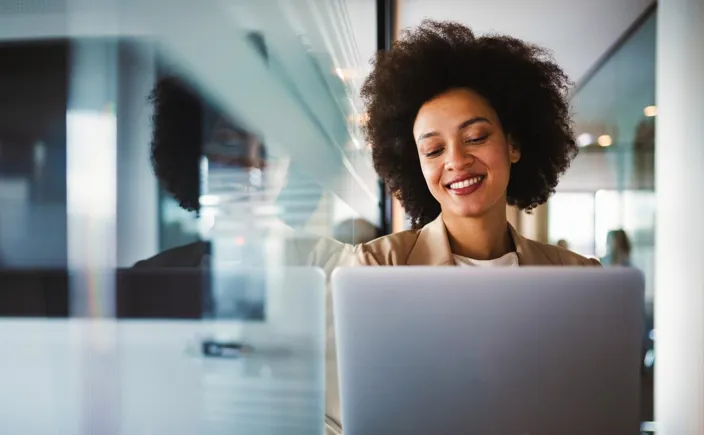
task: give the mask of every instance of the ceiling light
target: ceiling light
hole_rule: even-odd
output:
[[[370,118],[369,114],[367,112],[363,112],[360,117],[360,125],[366,125]]]
[[[648,106],[644,108],[644,115],[647,117],[655,117],[657,114],[657,106]]]
[[[355,69],[349,68],[340,68],[338,67],[334,69],[335,76],[336,74],[341,80],[346,81],[352,80],[358,77],[358,73]]]
[[[587,133],[583,133],[578,136],[577,136],[576,140],[577,144],[581,147],[584,147],[590,145],[594,143],[594,137],[591,135]]]
[[[597,142],[601,147],[607,147],[611,145],[612,145],[612,140],[611,136],[607,135],[602,135],[598,137]]]

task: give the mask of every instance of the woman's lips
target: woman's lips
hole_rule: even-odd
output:
[[[453,182],[446,186],[449,191],[456,195],[463,196],[469,195],[474,192],[482,186],[484,181],[486,177],[485,175],[477,175],[458,181]]]

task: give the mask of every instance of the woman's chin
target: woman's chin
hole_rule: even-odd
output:
[[[484,217],[497,207],[503,206],[505,210],[505,204],[500,204],[497,202],[492,205],[486,201],[468,200],[456,202],[450,207],[443,208],[443,214],[448,214],[463,218],[477,218]]]
[[[470,205],[464,205],[461,207],[455,207],[451,210],[449,210],[450,214],[462,218],[477,218],[482,216],[486,214],[486,207],[480,204],[472,204]]]

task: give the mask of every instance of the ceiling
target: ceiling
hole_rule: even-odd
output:
[[[538,44],[553,50],[556,61],[561,65],[572,81],[579,82],[595,64],[651,4],[653,0],[397,0],[398,10],[398,24],[400,28],[417,25],[425,18],[459,21],[469,26],[478,34],[493,32],[503,33]],[[365,0],[348,0],[349,4]]]
[[[654,1],[652,0],[396,0],[398,27],[402,28],[418,25],[424,17],[445,20],[457,20],[469,26],[478,34],[493,32],[505,33],[552,49],[556,59],[573,81],[578,82],[601,57]],[[30,10],[24,5],[17,11],[0,9],[0,39],[6,39],[10,35],[34,38],[72,31],[80,33],[81,23],[73,22],[67,27],[66,18],[52,9]],[[338,0],[320,3],[331,9],[345,8],[355,37],[362,70],[376,50],[376,0]],[[41,4],[66,6],[64,0],[52,0]],[[117,28],[126,31],[130,23],[122,23]]]

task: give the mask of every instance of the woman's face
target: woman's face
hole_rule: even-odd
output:
[[[271,201],[277,197],[284,186],[288,172],[288,158],[274,158],[267,153],[263,144],[258,137],[242,128],[237,128],[224,118],[219,118],[215,124],[208,140],[204,145],[204,153],[209,163],[209,179],[208,187],[212,190],[211,194],[228,195],[233,195],[241,200]]]
[[[263,155],[263,146],[257,137],[243,130],[232,127],[230,123],[223,118],[219,118],[214,127],[209,141],[205,145],[205,154],[211,162],[215,162],[228,166],[249,169],[254,168],[263,169],[266,165]]]
[[[505,135],[497,115],[486,99],[470,89],[453,89],[437,96],[425,103],[418,112],[413,130],[424,178],[433,197],[440,203],[443,214],[461,217],[479,217],[496,207],[505,207],[511,164],[520,160],[520,152]]]

